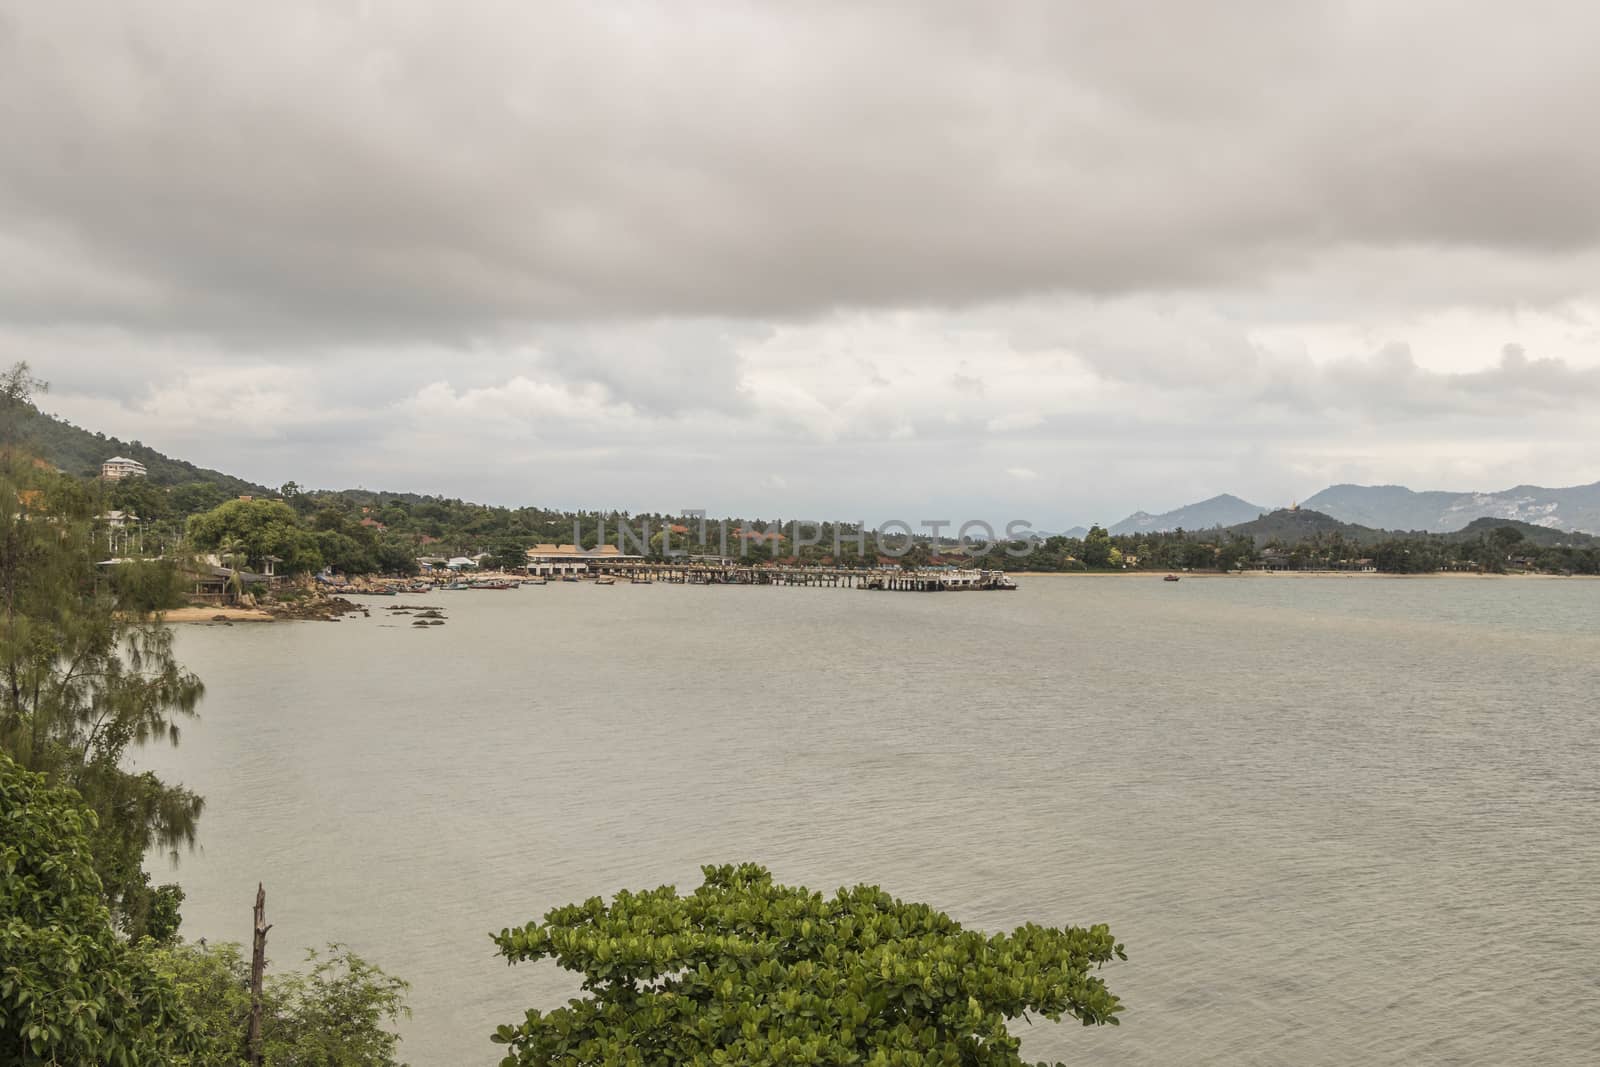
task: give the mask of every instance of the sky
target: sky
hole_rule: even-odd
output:
[[[1343,481],[1469,491],[1600,479],[1600,139],[1593,136],[1600,6],[1578,2],[873,3],[499,3],[0,0],[0,365],[26,358],[51,387],[40,406],[76,423],[264,483],[432,492],[490,503],[838,519],[1025,519],[1044,530],[1162,510],[1226,491],[1272,507]]]

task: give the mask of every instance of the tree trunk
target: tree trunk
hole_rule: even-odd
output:
[[[263,1056],[261,1044],[261,1029],[262,995],[266,940],[270,925],[265,923],[265,897],[263,884],[259,883],[254,908],[253,950],[250,977],[250,988],[251,1002],[247,1036],[248,1061],[251,1067],[261,1067]]]

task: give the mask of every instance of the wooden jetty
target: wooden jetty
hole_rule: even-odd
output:
[[[591,574],[623,576],[642,585],[648,582],[712,585],[769,585],[848,588],[916,592],[1014,590],[1017,585],[1001,571],[976,569],[927,569],[903,571],[756,564],[735,562],[612,560],[590,558],[586,561]]]

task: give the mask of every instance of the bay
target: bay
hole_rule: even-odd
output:
[[[1600,583],[1581,581],[1249,577],[1182,581],[1124,577],[1024,579],[1018,592],[934,596],[833,589],[578,585],[428,594],[450,617],[445,627],[414,628],[374,599],[372,617],[336,623],[182,627],[177,649],[209,691],[180,748],[143,751],[140,762],[206,795],[199,849],[156,877],[185,885],[185,936],[245,940],[256,881],[267,883],[274,965],[296,966],[300,948],[338,939],[414,985],[403,1053],[415,1067],[498,1062],[489,1031],[575,993],[573,978],[549,964],[505,967],[486,934],[588,896],[669,883],[692,889],[701,863],[755,861],[816,890],[869,881],[989,931],[1023,923],[1109,923],[1130,954],[1104,975],[1128,1006],[1118,1029],[1019,1023],[1027,1056],[1096,1064],[1600,1063],[1600,721]]]

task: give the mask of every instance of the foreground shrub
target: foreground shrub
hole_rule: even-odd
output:
[[[308,952],[309,972],[269,972],[263,987],[262,1049],[264,1067],[398,1067],[398,1036],[386,1027],[408,1013],[403,1002],[408,986],[339,944],[332,944],[323,952]],[[181,1000],[202,1040],[198,1053],[184,1067],[243,1067],[247,1062],[244,1040],[250,1003],[248,988],[249,961],[237,943],[207,946],[182,944],[156,954],[157,965],[176,985]]]
[[[621,1064],[857,1064],[879,1067],[919,1064],[1020,1065],[1019,1044],[1005,1023],[1031,1012],[1055,1021],[1071,1015],[1086,1025],[1115,1024],[1122,1005],[1094,972],[1113,958],[1127,958],[1106,927],[1054,929],[1031,925],[991,937],[969,930],[927,905],[901,902],[876,887],[856,886],[827,899],[802,887],[781,886],[759,865],[704,867],[704,885],[683,898],[670,886],[554,909],[542,921],[503,931],[492,939],[510,963],[547,958],[583,975],[584,996],[548,1013],[530,1009],[520,1026],[501,1026],[492,1039],[510,1048],[503,1067]]]
[[[72,790],[46,787],[43,776],[25,771],[0,753],[0,1064],[115,1064],[137,1067],[182,1062],[201,1045],[171,981],[156,970],[147,951],[122,939],[114,929],[87,841],[96,820]]]

